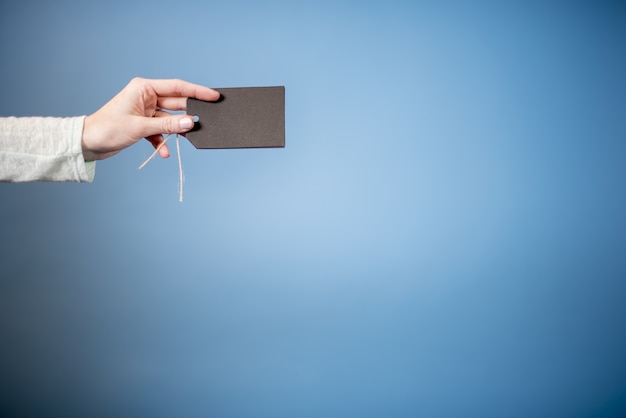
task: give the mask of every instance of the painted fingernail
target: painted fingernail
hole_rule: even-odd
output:
[[[193,126],[193,122],[191,118],[184,118],[180,120],[180,127],[183,129],[188,129],[192,127]]]

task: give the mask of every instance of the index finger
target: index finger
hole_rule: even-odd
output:
[[[179,79],[163,79],[161,80],[146,80],[157,96],[164,97],[179,97],[186,98],[191,97],[202,100],[208,101],[212,101],[216,100],[220,97],[220,93],[210,88],[200,85],[195,84]]]

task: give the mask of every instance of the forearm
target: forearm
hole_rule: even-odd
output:
[[[15,182],[44,181],[59,181],[92,182],[95,172],[95,162],[85,162],[81,143],[85,116],[67,118],[37,117],[14,118],[16,117],[0,118],[0,181]]]

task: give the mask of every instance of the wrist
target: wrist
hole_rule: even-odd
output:
[[[93,161],[97,159],[96,154],[90,149],[89,145],[91,134],[92,127],[92,123],[91,116],[85,116],[83,124],[83,128],[81,140],[81,145],[82,149],[83,157],[85,161]]]

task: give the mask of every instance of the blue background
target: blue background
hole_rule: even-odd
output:
[[[178,203],[176,158],[152,161],[142,172],[136,168],[152,151],[145,140],[114,158],[98,163],[94,184],[0,184],[0,412],[4,416],[175,417],[604,417],[626,415],[626,3],[615,1],[519,2],[213,1],[153,2],[3,2],[0,6],[0,115],[70,116],[93,113],[133,77],[180,78],[214,87],[286,85],[286,149],[197,151],[184,140],[185,202]]]

